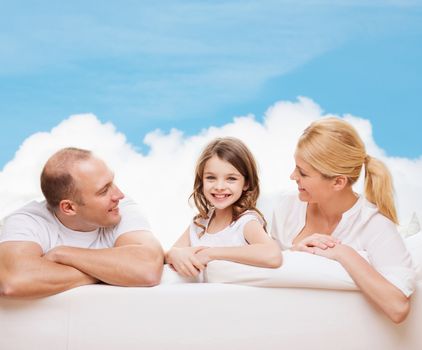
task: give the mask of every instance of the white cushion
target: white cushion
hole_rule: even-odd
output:
[[[279,269],[262,268],[225,261],[213,261],[209,263],[204,277],[206,282],[223,283],[235,283],[255,286],[268,287],[296,287],[326,289],[351,290],[359,290],[349,275],[338,262],[323,257],[302,252],[285,251],[283,254],[283,264]]]
[[[415,212],[414,212],[410,221],[408,225],[402,225],[398,226],[398,230],[403,237],[406,238],[417,233],[421,231],[421,228],[419,220]]]
[[[409,236],[404,239],[406,245],[412,257],[413,262],[416,270],[416,279],[420,281],[422,281],[422,231],[421,231],[416,234]]]
[[[196,283],[200,281],[200,276],[197,277],[199,278],[189,277],[184,277],[180,275],[167,264],[165,264],[163,270],[162,278],[160,283],[163,284],[169,284],[190,283]]]

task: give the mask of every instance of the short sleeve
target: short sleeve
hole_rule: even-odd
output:
[[[120,211],[121,219],[114,229],[114,238],[115,240],[122,234],[134,231],[152,231],[149,223],[145,216],[144,216],[140,207],[137,203],[130,199],[125,199],[120,202]]]
[[[0,243],[11,241],[27,241],[36,243],[40,245],[44,252],[48,250],[49,245],[45,238],[45,231],[38,221],[31,216],[26,214],[21,213],[13,214],[6,218],[0,234]]]
[[[236,225],[235,229],[237,232],[237,230],[243,234],[244,228],[246,224],[252,221],[254,221],[258,222],[261,226],[264,226],[264,222],[262,218],[260,217],[258,213],[252,211],[248,211],[247,213],[242,215],[236,222],[235,225]]]

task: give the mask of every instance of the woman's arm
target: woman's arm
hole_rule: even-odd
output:
[[[370,301],[381,309],[393,322],[398,323],[402,322],[409,313],[410,307],[409,298],[404,295],[402,291],[395,286],[386,279],[377,271],[356,251],[348,245],[337,244],[333,247],[329,247],[325,249],[314,247],[315,254],[329,258],[337,261],[342,265],[352,278],[363,293],[367,296]]]
[[[205,265],[210,261],[215,260],[227,260],[244,264],[252,265],[261,267],[274,268],[280,267],[282,263],[282,258],[281,251],[276,241],[269,237],[259,222],[252,220],[245,224],[243,233],[246,240],[249,244],[245,246],[237,247],[213,247],[204,249],[195,254],[198,260]]]
[[[196,277],[200,272],[204,270],[205,265],[201,263],[198,259],[195,254],[205,247],[191,247],[189,235],[189,226],[185,231],[172,247],[165,255],[165,262],[172,267],[181,275],[187,277]]]

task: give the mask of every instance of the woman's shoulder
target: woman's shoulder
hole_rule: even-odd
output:
[[[359,199],[359,204],[356,209],[356,214],[358,214],[360,224],[363,228],[361,233],[368,232],[372,233],[377,232],[385,236],[389,234],[393,234],[394,235],[398,234],[398,230],[396,224],[391,220],[382,214],[381,214],[376,205],[367,200],[362,194]]]
[[[360,213],[361,217],[370,223],[396,227],[395,223],[390,219],[381,213],[378,208],[375,204],[369,201],[363,196],[361,194],[360,199]]]

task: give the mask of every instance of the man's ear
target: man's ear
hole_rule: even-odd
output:
[[[348,179],[347,177],[343,175],[339,175],[334,178],[334,181],[333,186],[335,191],[339,191],[344,189],[348,184]]]
[[[67,200],[61,200],[58,207],[60,212],[61,212],[66,215],[71,216],[72,216],[76,214],[76,207],[75,203],[71,200],[65,199]]]

